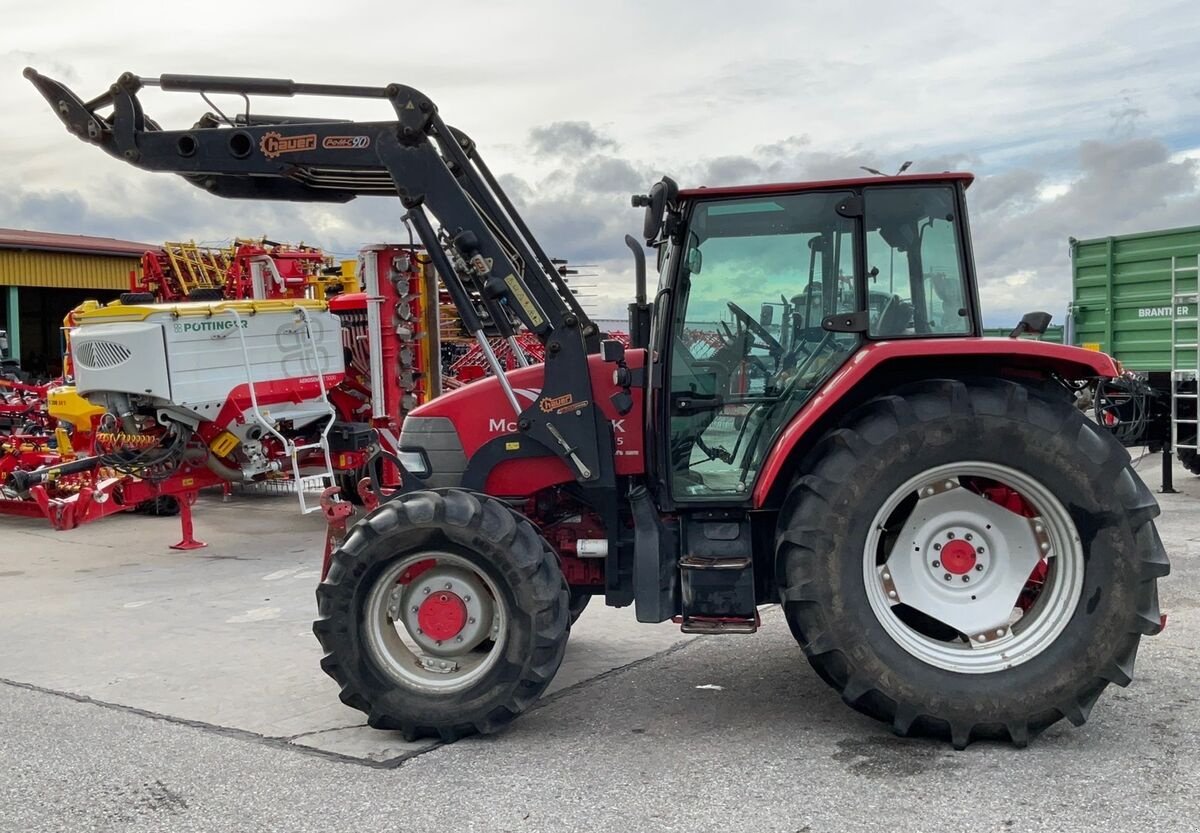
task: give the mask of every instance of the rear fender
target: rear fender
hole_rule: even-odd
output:
[[[868,343],[850,358],[787,424],[765,460],[752,494],[754,509],[775,506],[792,478],[801,456],[851,408],[900,384],[920,378],[938,378],[985,375],[1028,378],[1032,381],[1043,381],[1055,376],[1072,381],[1120,376],[1119,365],[1106,354],[1068,346],[1023,339],[997,338],[942,338]]]

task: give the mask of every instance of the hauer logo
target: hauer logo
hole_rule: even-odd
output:
[[[260,150],[266,158],[273,159],[285,153],[289,153],[312,150],[316,148],[316,142],[317,138],[315,134],[305,134],[294,136],[284,136],[274,131],[268,131],[260,141]]]
[[[354,136],[331,136],[325,137],[322,141],[322,147],[325,149],[364,149],[370,146],[370,137],[363,135],[358,135]]]

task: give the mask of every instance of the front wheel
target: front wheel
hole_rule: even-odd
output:
[[[411,492],[387,501],[353,527],[342,546],[333,553],[330,570],[317,591],[319,614],[313,629],[326,653],[321,667],[341,685],[341,701],[368,714],[368,723],[375,728],[400,730],[409,739],[428,735],[448,741],[473,732],[496,732],[529,707],[550,683],[562,659],[569,629],[568,590],[555,553],[528,521],[495,498],[461,490]]]
[[[1079,726],[1108,682],[1129,683],[1140,636],[1159,630],[1156,580],[1170,570],[1152,519],[1159,509],[1119,444],[1055,394],[997,380],[924,382],[868,403],[819,443],[784,502],[777,537],[777,566],[786,617],[814,667],[854,708],[891,724],[897,733],[947,736],[959,748],[978,738],[1006,737],[1019,745],[1064,716]]]

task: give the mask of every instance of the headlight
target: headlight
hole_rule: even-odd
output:
[[[419,478],[423,479],[429,476],[430,472],[430,467],[426,459],[424,452],[420,450],[400,450],[396,456],[407,472]]]

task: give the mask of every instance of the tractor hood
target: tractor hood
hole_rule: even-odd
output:
[[[461,479],[467,463],[484,445],[499,437],[513,435],[514,441],[527,442],[518,432],[517,418],[498,380],[493,377],[486,377],[449,392],[409,412],[401,426],[400,449],[404,452],[423,451],[429,464],[429,474],[421,480],[430,487],[463,485]],[[619,390],[613,382],[613,366],[594,353],[588,357],[594,400],[613,426],[616,473],[623,476],[644,472],[643,426],[641,421],[643,390],[633,388],[634,405],[627,415],[618,414],[609,398]],[[490,494],[530,494],[530,482],[539,488],[573,481],[570,471],[557,457],[526,457],[500,462],[488,481]],[[544,365],[539,364],[505,373],[522,408],[534,405],[541,392]],[[646,350],[627,350],[626,361],[631,369],[643,367]],[[522,468],[529,468],[518,476],[533,478],[515,492],[503,484],[513,482]],[[498,477],[500,482],[493,484],[492,476]]]

